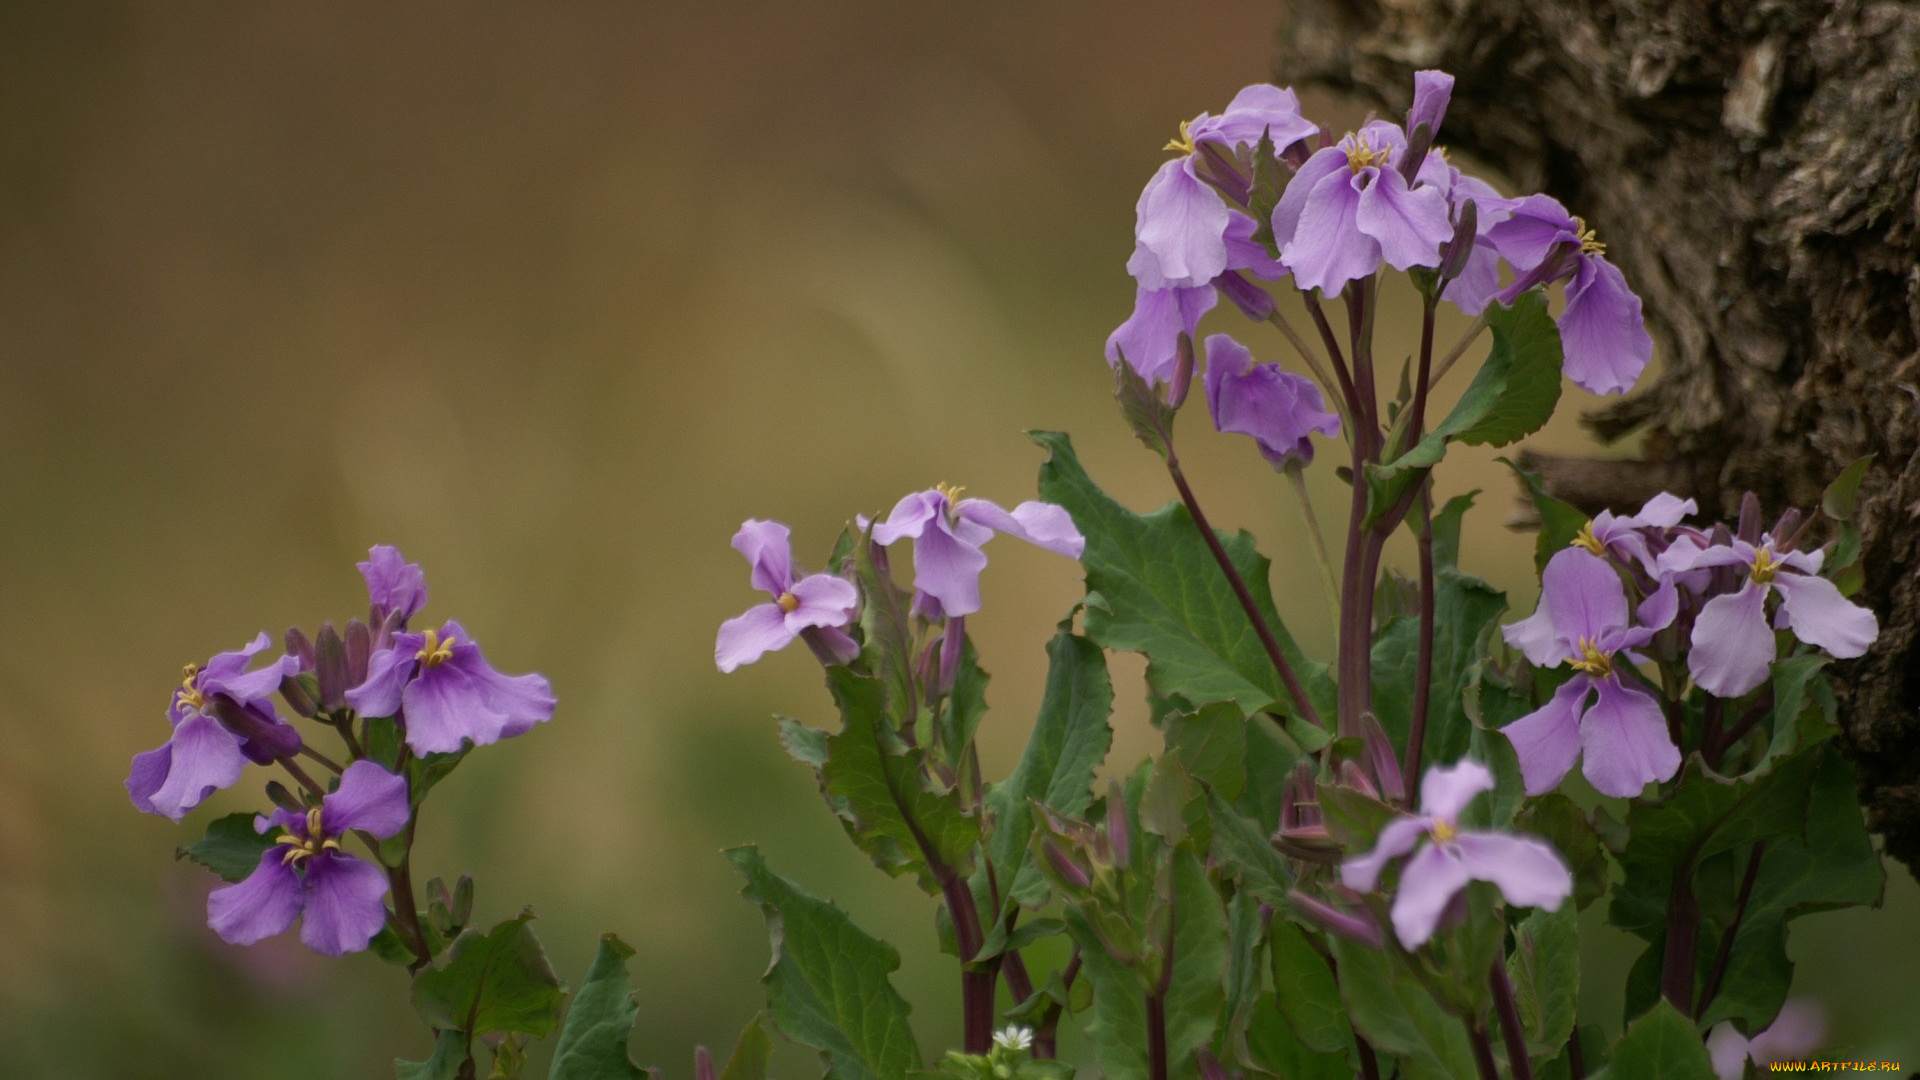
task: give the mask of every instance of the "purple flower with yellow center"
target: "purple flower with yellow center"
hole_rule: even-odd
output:
[[[301,940],[317,952],[334,957],[365,949],[385,923],[388,879],[381,869],[344,851],[339,838],[354,830],[383,840],[404,828],[410,813],[406,780],[364,759],[346,767],[335,790],[302,816],[278,809],[269,817],[256,817],[255,830],[263,833],[276,826],[284,830],[247,879],[215,890],[208,896],[208,925],[230,944],[247,945],[284,932],[302,915]]]
[[[391,618],[395,628],[404,628],[407,620],[427,604],[428,592],[421,566],[407,561],[397,548],[389,545],[377,545],[369,549],[369,559],[356,564],[367,586],[372,610],[371,622],[376,628]]]
[[[1738,591],[1707,600],[1695,621],[1687,663],[1695,683],[1718,697],[1737,698],[1764,683],[1777,653],[1774,629],[1789,629],[1795,637],[1841,659],[1862,656],[1878,636],[1876,614],[1845,599],[1834,584],[1818,575],[1825,556],[1819,552],[1781,551],[1770,536],[1763,536],[1758,546],[1736,538],[1730,544],[1701,547],[1682,537],[1660,557],[1660,569],[1677,574],[1727,566],[1746,571]],[[1770,624],[1765,611],[1768,595],[1778,591],[1781,605]]]
[[[1399,126],[1375,120],[1333,145],[1316,151],[1296,172],[1274,209],[1272,222],[1282,261],[1302,289],[1318,289],[1329,296],[1339,293],[1349,281],[1370,277],[1384,262],[1404,271],[1414,266],[1438,266],[1441,245],[1454,235],[1446,195],[1432,185],[1409,183],[1398,163],[1407,141]]]
[[[1618,394],[1632,387],[1651,358],[1653,346],[1642,316],[1642,303],[1618,269],[1604,257],[1606,247],[1586,224],[1549,195],[1537,194],[1506,202],[1508,216],[1488,233],[1488,239],[1517,270],[1517,278],[1499,297],[1508,303],[1535,285],[1567,278],[1564,307],[1556,320],[1562,340],[1566,372],[1580,387],[1596,394]]]
[[[1566,864],[1549,844],[1530,836],[1459,828],[1459,817],[1475,797],[1494,788],[1493,775],[1480,763],[1465,759],[1455,765],[1429,768],[1421,783],[1421,815],[1400,817],[1384,826],[1373,851],[1346,860],[1342,867],[1342,883],[1359,892],[1373,892],[1389,862],[1412,853],[1402,868],[1390,915],[1397,937],[1407,949],[1416,949],[1431,939],[1448,908],[1471,880],[1488,881],[1497,887],[1509,905],[1556,910],[1572,892],[1572,876]]]
[[[1642,646],[1676,617],[1679,599],[1670,579],[1639,605],[1638,624],[1629,623],[1627,597],[1619,576],[1609,563],[1581,547],[1569,547],[1554,555],[1543,572],[1541,601],[1533,617],[1503,627],[1504,638],[1538,668],[1564,664],[1575,672],[1546,705],[1502,729],[1516,750],[1528,795],[1541,795],[1557,786],[1580,756],[1585,777],[1603,794],[1620,797],[1637,796],[1649,781],[1665,781],[1678,770],[1681,757],[1669,734],[1660,704],[1649,692],[1621,680],[1618,657],[1633,660],[1628,650]]]
[[[173,692],[167,714],[173,730],[167,744],[135,756],[125,785],[135,806],[144,812],[161,814],[177,822],[211,793],[236,783],[249,760],[263,765],[298,752],[302,744],[298,732],[279,718],[271,699],[284,678],[298,672],[299,661],[289,655],[253,672],[246,670],[252,658],[268,646],[269,637],[263,632],[241,650],[217,654],[204,664],[186,664],[181,685]]]
[[[1309,436],[1315,431],[1332,438],[1340,433],[1339,418],[1325,410],[1319,388],[1308,378],[1283,371],[1277,363],[1255,364],[1249,350],[1227,335],[1217,334],[1207,338],[1205,383],[1209,405],[1217,430],[1253,437],[1263,457],[1277,469],[1285,469],[1291,463],[1310,464],[1314,451]]]
[[[1022,502],[1011,512],[988,500],[958,497],[964,489],[942,484],[933,489],[906,496],[895,505],[887,520],[872,525],[872,540],[886,547],[903,538],[913,538],[914,587],[936,600],[947,617],[963,617],[980,610],[979,577],[988,560],[980,547],[997,532],[1014,536],[1042,548],[1077,559],[1084,552],[1085,542],[1065,508],[1037,501]]]
[[[715,660],[723,673],[760,659],[765,653],[781,649],[810,630],[833,630],[832,653],[843,661],[857,654],[857,647],[848,652],[851,641],[837,631],[852,622],[859,600],[857,587],[839,576],[824,573],[802,576],[792,561],[789,527],[777,522],[751,519],[743,523],[731,543],[750,563],[752,584],[773,596],[773,602],[761,604],[722,624],[716,640]]]
[[[365,717],[400,717],[407,743],[417,755],[460,751],[464,741],[485,745],[522,734],[551,717],[556,702],[547,679],[539,674],[505,676],[488,664],[477,644],[459,623],[450,621],[437,630],[394,634],[386,647],[371,654],[366,681],[346,693],[348,703]]]
[[[1697,504],[1693,501],[1663,492],[1648,500],[1636,514],[1616,517],[1610,510],[1603,510],[1592,518],[1577,534],[1572,543],[1598,556],[1610,555],[1623,561],[1631,560],[1652,575],[1659,575],[1656,553],[1649,547],[1647,533],[1677,526],[1681,521],[1697,512]]]

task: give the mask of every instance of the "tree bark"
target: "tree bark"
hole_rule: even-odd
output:
[[[1874,454],[1860,510],[1866,580],[1859,598],[1879,613],[1882,636],[1867,657],[1840,666],[1844,734],[1872,825],[1890,853],[1920,873],[1920,497],[1920,123],[1920,5],[1833,0],[1293,0],[1279,42],[1278,81],[1351,91],[1397,113],[1409,103],[1413,70],[1439,66],[1458,77],[1441,140],[1504,171],[1522,191],[1545,190],[1588,219],[1641,297],[1665,366],[1650,386],[1585,420],[1604,442],[1640,432],[1643,461],[1626,467],[1536,457],[1556,494],[1588,509],[1628,509],[1660,487],[1694,495],[1705,509],[1732,515],[1743,490],[1755,490],[1771,510],[1816,507],[1824,485],[1859,455]]]

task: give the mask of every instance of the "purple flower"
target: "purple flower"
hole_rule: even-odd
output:
[[[1695,683],[1720,698],[1739,697],[1764,683],[1777,650],[1773,629],[1788,629],[1799,639],[1842,659],[1862,656],[1879,634],[1874,612],[1845,599],[1834,584],[1818,575],[1824,556],[1819,552],[1777,552],[1770,536],[1763,536],[1758,546],[1734,538],[1730,544],[1701,547],[1682,537],[1659,558],[1662,571],[1683,573],[1719,567],[1740,567],[1747,573],[1737,592],[1707,600],[1695,622],[1687,660]],[[1771,625],[1764,610],[1769,593],[1777,590],[1782,601]]]
[[[477,746],[523,734],[536,724],[550,719],[556,702],[547,679],[537,674],[504,676],[488,664],[477,645],[459,623],[450,621],[438,630],[394,634],[387,646],[371,654],[366,681],[346,693],[348,702],[365,717],[401,717],[408,745],[418,754],[456,752],[467,739]]]
[[[1553,556],[1543,574],[1541,601],[1534,616],[1502,628],[1506,639],[1536,666],[1549,667],[1564,663],[1576,671],[1545,706],[1503,728],[1518,755],[1528,795],[1539,795],[1554,788],[1584,753],[1583,772],[1598,791],[1618,798],[1638,795],[1648,781],[1664,781],[1676,773],[1681,757],[1669,734],[1659,701],[1638,686],[1621,681],[1615,655],[1644,644],[1674,620],[1679,598],[1670,580],[1640,605],[1638,626],[1629,624],[1626,590],[1611,565],[1582,548],[1570,547]]]
[[[1332,438],[1340,433],[1339,417],[1325,411],[1320,391],[1310,379],[1283,371],[1277,363],[1255,364],[1249,350],[1227,335],[1217,333],[1206,340],[1207,363],[1205,380],[1208,402],[1217,430],[1252,436],[1264,458],[1277,469],[1285,469],[1290,461],[1309,464],[1314,453],[1309,434],[1315,431]]]
[[[1418,181],[1441,192],[1448,202],[1451,220],[1458,222],[1468,203],[1472,203],[1475,216],[1474,244],[1458,276],[1447,283],[1440,297],[1468,315],[1479,315],[1500,289],[1500,254],[1489,238],[1490,231],[1508,216],[1509,201],[1483,180],[1463,173],[1448,162],[1443,152],[1435,151],[1427,155],[1417,174]]]
[[[1086,544],[1067,511],[1056,505],[1035,501],[1022,502],[1011,513],[987,500],[957,498],[962,489],[943,484],[933,489],[908,495],[897,503],[886,521],[872,525],[872,540],[886,546],[904,537],[914,538],[915,588],[935,599],[948,617],[969,615],[980,609],[979,576],[988,561],[980,547],[998,531],[1077,560]]]
[[[279,825],[284,831],[246,880],[214,890],[208,897],[208,925],[230,944],[247,945],[284,932],[304,913],[300,939],[317,952],[334,957],[364,949],[385,924],[388,882],[383,870],[342,850],[340,838],[350,831],[362,831],[380,840],[393,836],[406,824],[410,813],[406,781],[370,761],[362,760],[347,766],[336,790],[324,797],[321,805],[300,816],[281,810],[255,820],[258,833]]]
[[[257,671],[246,671],[250,659],[269,645],[264,631],[240,651],[218,653],[203,665],[187,664],[183,681],[173,693],[167,713],[173,731],[166,745],[135,756],[125,785],[135,806],[145,812],[165,815],[176,822],[211,793],[236,783],[249,760],[263,765],[298,751],[302,743],[296,730],[279,719],[271,699],[284,678],[298,672],[298,660],[288,655]]]
[[[1398,167],[1399,156],[1406,148],[1406,137],[1396,125],[1376,120],[1332,146],[1316,151],[1292,178],[1274,210],[1272,223],[1281,259],[1302,289],[1318,289],[1330,296],[1341,291],[1348,282],[1372,275],[1384,261],[1398,269],[1439,265],[1440,245],[1453,236],[1447,198],[1439,189],[1423,184],[1411,186]]]
[[[1460,830],[1457,818],[1475,796],[1494,788],[1492,773],[1476,761],[1464,760],[1453,766],[1430,768],[1421,782],[1421,816],[1397,818],[1383,828],[1373,851],[1347,860],[1341,870],[1344,885],[1360,892],[1372,892],[1388,862],[1413,853],[1403,867],[1390,914],[1398,938],[1407,949],[1418,948],[1432,937],[1445,910],[1470,880],[1493,882],[1510,905],[1555,910],[1573,892],[1570,869],[1550,845],[1533,837],[1486,831]]]
[[[373,611],[372,623],[378,627],[391,616],[395,627],[404,628],[407,621],[427,603],[428,593],[423,571],[418,564],[408,563],[396,547],[388,545],[377,545],[369,549],[369,559],[356,564],[366,583]]]
[[[1570,277],[1565,289],[1565,305],[1557,321],[1563,344],[1566,373],[1581,387],[1595,394],[1619,394],[1632,386],[1652,357],[1652,343],[1642,317],[1642,304],[1619,270],[1604,257],[1605,247],[1583,221],[1550,196],[1537,194],[1507,202],[1509,216],[1487,235],[1520,275],[1501,296],[1508,301],[1539,283]]]
[[[1414,72],[1414,99],[1408,113],[1406,130],[1410,133],[1416,132],[1421,125],[1426,125],[1430,138],[1438,132],[1447,109],[1455,81],[1454,77],[1442,71],[1429,69]]]
[[[1123,358],[1147,384],[1173,383],[1182,349],[1191,349],[1191,339],[1201,317],[1217,304],[1217,292],[1211,285],[1197,288],[1137,289],[1134,313],[1110,335],[1106,345],[1106,359],[1115,369]]]
[[[721,672],[730,672],[788,644],[810,628],[843,628],[853,620],[859,597],[855,585],[837,576],[823,573],[802,577],[792,564],[788,527],[777,522],[750,519],[743,524],[731,543],[750,563],[752,584],[776,598],[723,623],[716,638],[715,659]]]
[[[1609,510],[1603,510],[1583,527],[1572,543],[1596,555],[1611,555],[1622,560],[1635,562],[1651,575],[1659,575],[1656,553],[1649,547],[1647,532],[1671,528],[1698,511],[1695,501],[1662,492],[1646,502],[1637,514],[1617,517]]]

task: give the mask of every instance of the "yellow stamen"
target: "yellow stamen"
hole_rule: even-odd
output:
[[[964,487],[941,482],[936,485],[935,491],[946,500],[950,508],[955,505],[966,489]]]
[[[1598,557],[1605,554],[1604,546],[1597,540],[1592,530],[1592,525],[1590,521],[1580,529],[1571,542],[1571,546],[1581,547]]]
[[[1350,134],[1347,154],[1350,170],[1356,174],[1368,167],[1380,167],[1385,165],[1390,154],[1390,149],[1385,147],[1376,150],[1372,148],[1367,138],[1362,135]]]
[[[283,857],[283,865],[296,865],[323,852],[344,850],[337,840],[325,836],[322,830],[323,809],[316,807],[308,810],[306,817],[306,836],[302,837],[288,832],[274,840],[277,845],[285,845],[289,848]]]
[[[1179,135],[1177,139],[1171,140],[1164,146],[1163,150],[1174,151],[1184,155],[1190,155],[1196,152],[1196,145],[1190,133],[1190,121],[1183,121],[1178,124]]]
[[[1599,256],[1605,254],[1606,246],[1603,242],[1598,241],[1594,230],[1588,227],[1583,218],[1574,216],[1575,229],[1581,246],[1581,253],[1585,255]]]
[[[800,601],[792,592],[783,592],[778,598],[776,602],[783,613],[792,614],[800,605]]]
[[[451,635],[443,642],[439,639],[436,631],[428,628],[424,633],[424,642],[416,657],[426,669],[435,667],[450,660],[457,638]]]
[[[1443,819],[1435,819],[1430,829],[1430,835],[1435,842],[1441,844],[1449,843],[1455,838],[1457,830],[1452,823]]]
[[[1611,654],[1602,652],[1591,638],[1581,637],[1578,643],[1580,658],[1567,660],[1568,666],[1595,677],[1604,677],[1611,673]]]
[[[1751,573],[1751,579],[1755,584],[1766,585],[1774,580],[1780,567],[1784,563],[1784,559],[1775,557],[1769,545],[1763,545],[1756,550],[1755,560]]]
[[[205,704],[205,697],[194,684],[201,670],[198,664],[184,664],[181,688],[177,693],[177,704],[186,709],[199,711]]]

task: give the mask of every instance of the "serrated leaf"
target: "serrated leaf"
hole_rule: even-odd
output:
[[[1458,563],[1464,514],[1470,509],[1479,490],[1475,490],[1453,497],[1433,516],[1431,522],[1433,559],[1437,568],[1457,568]]]
[[[1194,704],[1233,700],[1248,714],[1271,706],[1290,715],[1294,709],[1257,635],[1184,506],[1174,502],[1144,517],[1121,506],[1099,489],[1085,473],[1064,433],[1034,432],[1031,437],[1051,453],[1040,474],[1040,496],[1067,509],[1088,543],[1082,561],[1087,573],[1086,634],[1102,646],[1147,655],[1149,684],[1162,696],[1181,695]],[[1306,660],[1272,606],[1267,563],[1244,532],[1219,537],[1317,712],[1324,718],[1334,714],[1334,689],[1324,665]]]
[[[1594,1075],[1594,1080],[1716,1080],[1703,1042],[1692,1023],[1665,1001],[1661,1000],[1631,1024],[1614,1049],[1609,1067]]]
[[[236,882],[245,879],[259,866],[263,853],[276,846],[272,836],[259,834],[254,827],[255,815],[251,813],[236,813],[221,817],[209,823],[201,839],[176,850],[176,858],[190,859],[214,871],[223,881]]]
[[[1112,740],[1110,721],[1113,695],[1104,652],[1092,642],[1063,630],[1048,644],[1049,672],[1035,724],[1022,758],[1009,777],[990,788],[986,799],[995,824],[986,846],[998,881],[1010,900],[1028,907],[1043,903],[1047,895],[1045,881],[1031,864],[1028,842],[1032,832],[1031,800],[1036,800],[1070,818],[1082,817],[1091,803],[1094,773],[1106,756]]]
[[[644,1080],[646,1072],[633,1064],[628,1055],[628,1041],[637,1012],[627,961],[635,951],[611,933],[602,936],[596,956],[578,993],[574,996],[558,1039],[548,1080]]]
[[[829,1080],[902,1080],[923,1063],[907,1020],[911,1008],[894,990],[888,977],[899,965],[899,954],[890,946],[858,929],[839,907],[805,893],[770,870],[756,847],[731,848],[726,854],[747,882],[742,895],[763,909],[774,957],[763,979],[772,1021],[787,1038],[822,1052]]]
[[[1172,1078],[1196,1078],[1195,1052],[1211,1042],[1224,1001],[1223,974],[1227,966],[1226,946],[1227,930],[1223,903],[1208,878],[1204,863],[1184,845],[1172,851],[1172,887],[1174,924],[1173,967],[1166,994],[1166,1038]]]
[[[1114,395],[1132,432],[1146,447],[1162,457],[1166,457],[1176,412],[1168,407],[1154,386],[1146,382],[1121,355],[1119,363],[1114,365],[1115,381]]]
[[[1536,909],[1514,929],[1514,948],[1506,963],[1530,1055],[1536,1059],[1553,1057],[1560,1053],[1574,1028],[1579,980],[1579,943],[1575,906],[1562,903],[1556,911]]]
[[[456,938],[443,965],[418,972],[412,987],[412,1002],[424,1022],[435,1028],[455,1028],[467,1032],[470,1038],[499,1033],[520,1033],[540,1037],[553,1033],[566,994],[529,925],[531,913],[524,913],[485,932],[469,929]]]
[[[1336,936],[1329,939],[1337,964],[1339,989],[1357,1033],[1368,1039],[1375,1049],[1398,1056],[1404,1080],[1462,1080],[1478,1075],[1464,1028],[1458,1018],[1446,1013],[1411,975],[1395,971],[1387,954]]]

